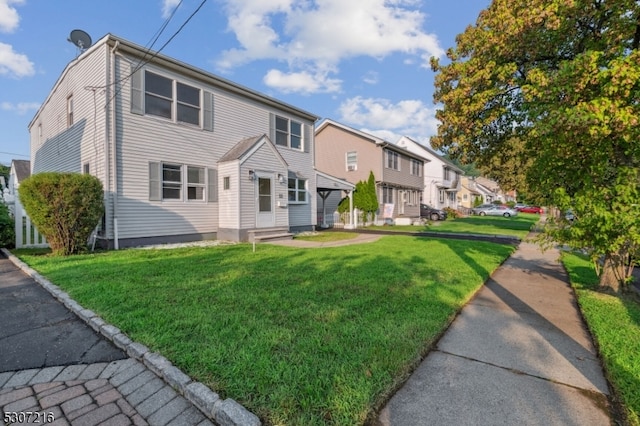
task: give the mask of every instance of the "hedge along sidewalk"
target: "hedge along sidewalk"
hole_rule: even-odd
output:
[[[63,291],[8,251],[2,247],[0,251],[16,266],[32,278],[55,298],[92,328],[125,352],[129,356],[139,361],[166,383],[202,411],[205,416],[223,426],[257,426],[261,425],[259,418],[233,399],[229,398],[222,400],[219,395],[202,383],[193,380],[160,354],[150,351],[148,347],[132,340],[116,327],[107,323],[94,312],[84,308]]]

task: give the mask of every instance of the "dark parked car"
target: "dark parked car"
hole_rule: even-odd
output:
[[[448,214],[443,210],[434,208],[426,204],[420,204],[420,216],[428,218],[433,221],[442,220],[446,220]]]

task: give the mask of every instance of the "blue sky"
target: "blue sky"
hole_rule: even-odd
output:
[[[455,36],[475,22],[479,12],[490,4],[488,0],[182,0],[0,0],[0,163],[10,164],[11,159],[29,159],[28,124],[67,64],[77,56],[77,48],[66,40],[73,29],[83,29],[96,41],[110,33],[146,47],[155,39],[163,25],[170,19],[153,47],[156,51],[177,33],[162,53],[304,109],[323,118],[330,118],[394,142],[403,134],[425,143],[436,132],[435,107],[432,100],[434,74],[429,67],[429,57],[444,55],[444,50],[455,45]],[[200,6],[182,30],[178,30]]]

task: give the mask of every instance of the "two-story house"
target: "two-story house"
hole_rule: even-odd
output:
[[[316,166],[318,170],[354,184],[360,181],[367,181],[372,171],[376,181],[378,201],[380,205],[380,218],[387,216],[391,218],[420,216],[420,199],[423,189],[423,179],[426,160],[398,146],[373,135],[357,130],[329,119],[325,119],[315,129],[315,152]]]
[[[422,202],[440,209],[448,207],[454,209],[458,209],[458,192],[461,188],[461,178],[463,171],[451,162],[435,152],[434,150],[404,135],[396,144],[405,149],[428,160],[425,164],[424,175],[424,190],[422,196]]]
[[[102,223],[102,237],[114,248],[145,244],[215,239],[247,241],[255,230],[274,229],[292,231],[314,229],[316,222],[316,180],[313,158],[313,128],[318,116],[169,57],[148,50],[127,40],[108,34],[84,51],[67,65],[29,125],[32,173],[55,171],[90,173],[99,178],[104,185],[106,214]]]

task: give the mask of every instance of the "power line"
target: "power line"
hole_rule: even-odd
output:
[[[0,151],[0,154],[12,155],[16,156],[29,158],[31,156],[22,154],[8,152],[4,152]]]

